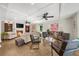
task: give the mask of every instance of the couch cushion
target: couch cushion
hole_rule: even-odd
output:
[[[66,50],[70,50],[75,49],[79,47],[79,40],[75,39],[76,40],[69,40],[67,45]]]

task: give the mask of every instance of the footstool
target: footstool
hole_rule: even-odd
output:
[[[22,39],[19,39],[15,40],[15,42],[17,46],[21,46],[24,45],[24,40]]]

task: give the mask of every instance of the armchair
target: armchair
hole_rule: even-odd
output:
[[[38,45],[37,49],[38,48],[39,48],[40,39],[39,36],[30,35],[31,41],[32,43],[31,48],[33,48],[33,45]]]

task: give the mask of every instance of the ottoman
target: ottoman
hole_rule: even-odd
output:
[[[15,42],[17,46],[21,46],[24,45],[24,40],[22,39],[19,39],[15,40]]]

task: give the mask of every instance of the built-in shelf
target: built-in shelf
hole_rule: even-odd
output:
[[[13,25],[8,23],[4,23],[4,31],[7,32],[12,32],[12,29]]]

